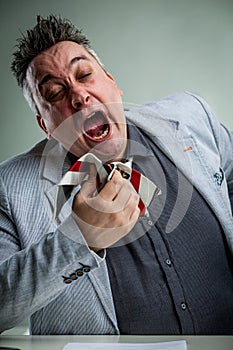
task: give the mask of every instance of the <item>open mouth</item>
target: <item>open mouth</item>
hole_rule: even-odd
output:
[[[84,125],[83,127],[85,136],[90,140],[96,142],[101,142],[107,138],[109,134],[110,130],[110,126],[105,116],[102,112],[98,111],[93,113],[85,120]]]

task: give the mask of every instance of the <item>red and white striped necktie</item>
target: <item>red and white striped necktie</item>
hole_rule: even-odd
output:
[[[150,180],[138,171],[132,168],[132,160],[130,160],[125,163],[120,162],[102,163],[93,153],[87,153],[74,163],[58,184],[58,187],[54,213],[55,217],[58,215],[64,203],[70,196],[75,187],[82,184],[88,177],[90,164],[94,164],[96,168],[99,178],[99,184],[98,191],[104,186],[106,182],[110,180],[115,170],[120,171],[122,177],[129,180],[132,184],[136,192],[139,194],[140,200],[138,205],[140,210],[140,217],[146,214],[148,205],[150,204],[151,200],[161,194],[161,190]],[[64,191],[66,192],[66,196],[64,195]],[[63,195],[60,195],[62,191]]]

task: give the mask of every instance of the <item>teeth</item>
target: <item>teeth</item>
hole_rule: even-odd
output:
[[[89,115],[87,119],[88,119],[92,118],[95,114],[95,112],[94,112],[90,115]]]
[[[105,131],[104,131],[102,135],[98,136],[95,136],[94,139],[96,140],[100,140],[107,136],[108,132],[109,132],[109,128],[107,127]]]

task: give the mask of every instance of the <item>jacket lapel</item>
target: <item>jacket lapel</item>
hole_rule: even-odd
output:
[[[67,152],[56,140],[47,141],[42,157],[40,164],[40,181],[41,189],[43,194],[47,200],[47,206],[49,209],[51,219],[53,219],[54,209],[55,200],[57,191],[57,184],[63,176],[64,172],[68,170],[70,165],[69,161],[67,159]],[[63,209],[60,213],[58,217],[58,223],[60,223],[69,215],[70,211],[69,205],[64,205]]]

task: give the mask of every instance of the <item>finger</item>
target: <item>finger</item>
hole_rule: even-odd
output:
[[[140,215],[140,210],[138,206],[140,199],[139,195],[135,192],[131,192],[130,196],[127,202],[123,211],[124,216],[129,218],[129,220],[132,216],[136,215],[138,220],[139,213]]]
[[[135,224],[138,220],[140,216],[140,210],[138,206],[133,210],[132,211],[129,218],[130,221]]]
[[[131,196],[132,192],[135,193],[135,191],[131,183],[127,180],[123,180],[123,183],[119,191],[113,200],[113,204],[115,211],[116,212],[123,211],[127,204]]]
[[[99,193],[103,200],[107,201],[111,201],[116,197],[120,190],[123,184],[123,179],[119,171],[115,171],[110,181],[106,183],[102,190]]]
[[[95,165],[91,164],[90,167],[90,171],[88,179],[82,186],[81,192],[84,197],[92,197],[93,193],[96,191],[97,187],[97,171]]]

